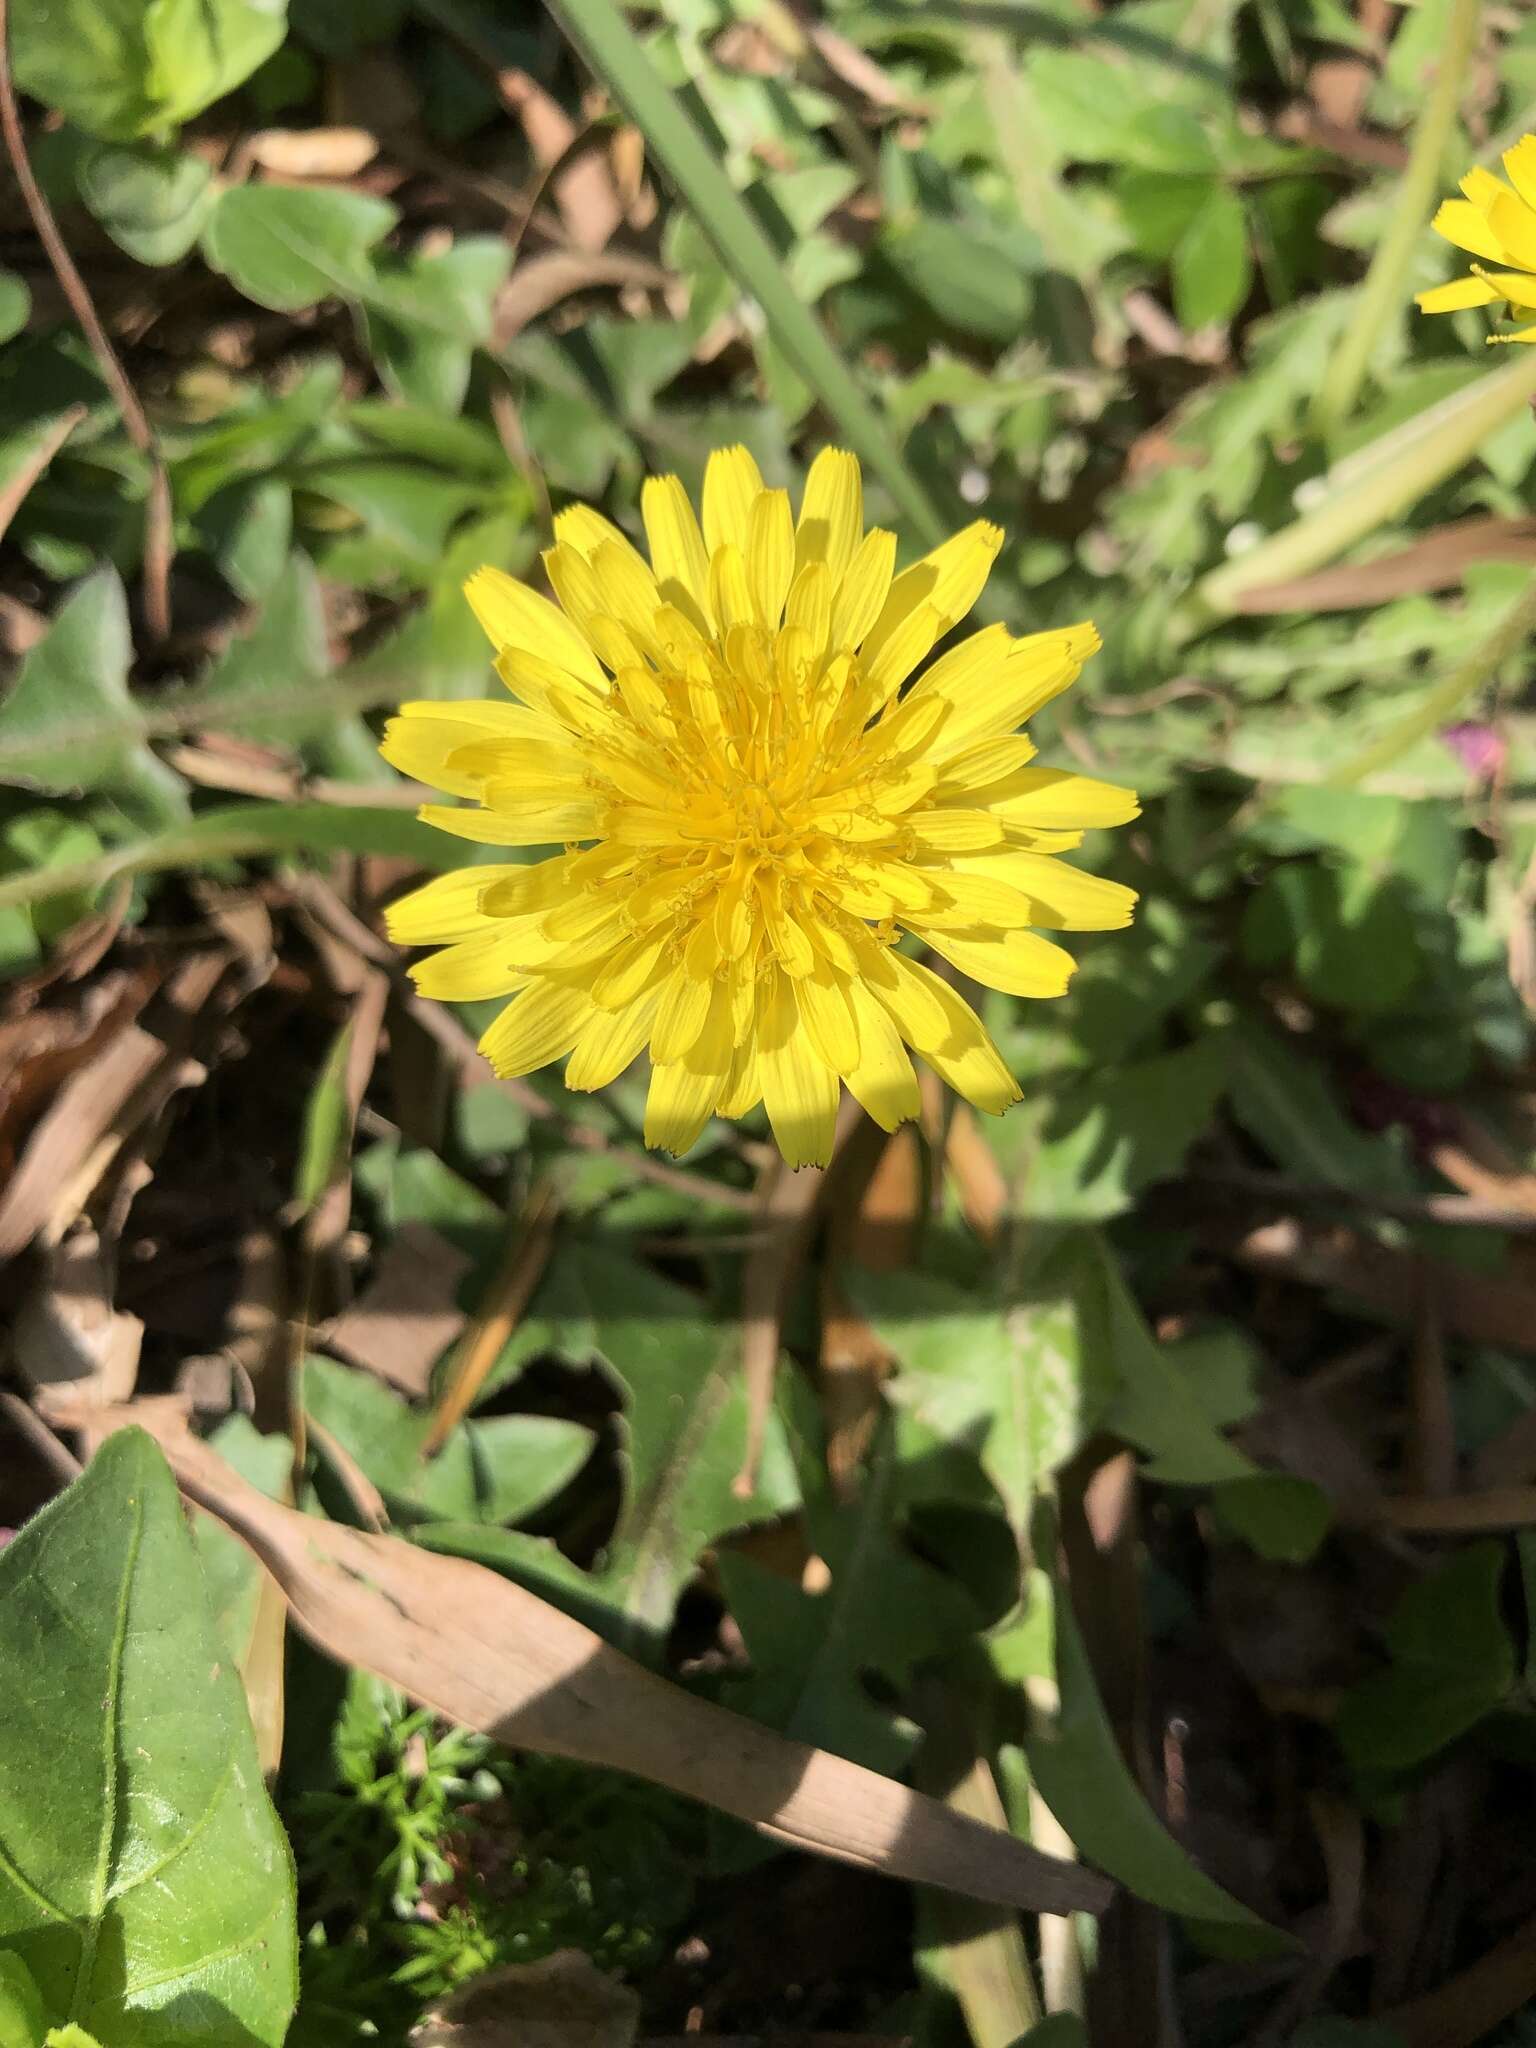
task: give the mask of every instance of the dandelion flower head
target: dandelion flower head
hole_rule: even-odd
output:
[[[741,1117],[763,1101],[779,1147],[792,1166],[828,1160],[842,1083],[885,1129],[919,1113],[912,1049],[968,1102],[998,1114],[1020,1098],[1013,1076],[980,1019],[947,979],[900,946],[907,933],[977,982],[1024,997],[1061,994],[1075,963],[1038,929],[1109,929],[1129,922],[1134,892],[1061,861],[1087,829],[1133,818],[1135,797],[1105,782],[1037,765],[1020,724],[1073,681],[1099,641],[1090,624],[1018,638],[992,624],[921,667],[977,602],[1003,535],[979,520],[898,575],[893,534],[864,528],[859,464],[833,449],[814,460],[796,521],[786,491],[766,488],[750,454],[734,447],[709,458],[699,519],[675,476],[648,479],[642,499],[649,563],[613,524],[586,506],[562,512],[545,564],[558,606],[493,568],[476,572],[465,591],[494,646],[504,700],[407,703],[388,727],[381,751],[400,770],[467,802],[423,807],[421,817],[448,832],[507,848],[559,847],[539,861],[469,867],[435,879],[391,907],[392,938],[440,947],[411,970],[423,995],[450,1000],[510,997],[480,1043],[499,1075],[518,1075],[562,1059],[571,1089],[600,1089],[649,1051],[646,1143],[681,1154],[713,1115]]]
[[[1461,181],[1462,199],[1443,201],[1431,225],[1440,235],[1475,258],[1469,275],[1417,295],[1416,304],[1425,313],[1444,313],[1502,303],[1515,312],[1536,312],[1536,135],[1528,134],[1502,156],[1508,183],[1486,169],[1474,166]],[[1536,343],[1536,324],[1506,334],[1489,336],[1489,342]]]

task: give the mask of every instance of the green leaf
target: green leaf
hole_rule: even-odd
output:
[[[232,859],[344,852],[390,854],[432,870],[464,864],[464,845],[397,808],[303,802],[271,803],[239,803],[202,812],[183,825],[121,845],[97,859],[72,863],[0,880],[0,909],[101,889],[117,877]]]
[[[1356,1128],[1344,1115],[1321,1068],[1301,1050],[1278,1036],[1256,1017],[1245,1016],[1230,1036],[1231,1102],[1239,1122],[1265,1147],[1281,1168],[1329,1185],[1387,1193],[1407,1193],[1412,1179],[1403,1161],[1385,1140]]]
[[[1002,1303],[977,1302],[974,1292],[922,1274],[847,1272],[844,1280],[855,1303],[901,1362],[888,1386],[889,1397],[941,1441],[968,1447],[1005,1504],[1014,1530],[1026,1532],[1040,1485],[1078,1450],[1102,1418],[1113,1388],[1110,1354],[1084,1348],[1077,1291],[1082,1275],[1075,1246],[1068,1244],[1011,1283],[1004,1281]]]
[[[722,1330],[698,1298],[609,1250],[574,1243],[561,1248],[535,1298],[516,1347],[499,1370],[544,1351],[599,1368],[625,1398],[620,1433],[624,1493],[616,1524],[595,1571],[580,1576],[577,1602],[558,1584],[548,1594],[640,1654],[662,1641],[680,1594],[706,1548],[729,1532],[786,1510],[798,1501],[799,1491],[781,1420],[770,1412],[755,1490],[743,1499],[734,1487],[746,1450],[747,1405],[737,1328]],[[500,1564],[499,1543],[486,1546],[456,1525],[423,1533],[428,1544]],[[523,1544],[514,1547],[519,1577],[539,1556]]]
[[[197,1512],[192,1524],[212,1618],[228,1657],[238,1666],[248,1655],[260,1595],[263,1569],[253,1554],[214,1514]],[[286,1435],[261,1435],[246,1415],[234,1414],[221,1423],[208,1440],[221,1457],[269,1498],[281,1500],[292,1469],[293,1447]]]
[[[91,134],[113,140],[135,140],[185,122],[241,83],[279,47],[285,35],[284,0],[50,0],[47,6],[31,0],[14,11],[10,31],[16,84]]]
[[[380,373],[387,386],[408,402],[451,417],[463,406],[474,348],[491,342],[494,297],[506,278],[510,260],[509,246],[501,237],[470,237],[439,254],[415,254],[396,274],[381,274],[370,298],[369,331]],[[459,325],[459,335],[441,331],[445,322]],[[418,316],[418,306],[431,320]]]
[[[807,1503],[807,1539],[831,1574],[826,1590],[814,1593],[727,1550],[720,1554],[718,1568],[727,1602],[754,1663],[753,1676],[729,1692],[730,1703],[784,1733],[888,1773],[895,1773],[912,1753],[916,1727],[872,1698],[863,1677],[874,1672],[899,1692],[922,1660],[955,1649],[976,1631],[980,1616],[960,1585],[917,1556],[900,1538],[892,1495],[896,1466],[888,1429],[870,1461],[858,1501],[837,1506],[825,1495]]]
[[[1229,188],[1215,183],[1172,251],[1171,268],[1174,308],[1184,326],[1195,329],[1229,320],[1247,299],[1253,278],[1246,216],[1241,201]]]
[[[129,812],[145,822],[161,823],[184,816],[187,802],[180,782],[145,745],[147,724],[127,689],[132,652],[126,598],[116,572],[104,567],[71,592],[41,642],[28,654],[0,711],[0,781],[62,796],[100,789],[120,799]]]
[[[1210,1500],[1217,1521],[1261,1556],[1274,1562],[1303,1565],[1314,1557],[1331,1527],[1332,1511],[1327,1495],[1311,1481],[1281,1472],[1264,1472],[1216,1486]]]
[[[386,202],[363,193],[333,188],[308,188],[270,185],[242,185],[225,190],[202,233],[203,251],[208,262],[255,302],[276,311],[299,312],[331,297],[359,298],[370,289],[374,272],[368,251],[394,226],[397,211]]]
[[[1500,1543],[1488,1541],[1470,1545],[1408,1588],[1385,1631],[1391,1666],[1353,1686],[1341,1704],[1335,1728],[1348,1760],[1358,1770],[1396,1772],[1414,1768],[1457,1740],[1505,1699],[1516,1677],[1515,1653],[1499,1605],[1505,1551]]]
[[[39,2048],[48,2025],[40,1992],[30,1972],[20,1957],[13,1952],[0,1950],[0,2048]]]
[[[431,1459],[423,1460],[422,1449],[434,1421],[429,1411],[412,1407],[368,1373],[314,1356],[305,1365],[305,1410],[347,1449],[391,1505],[412,1517],[503,1524],[523,1519],[550,1500],[576,1475],[592,1452],[592,1433],[577,1423],[545,1415],[503,1415],[465,1421]]]
[[[111,1437],[79,1480],[21,1530],[0,1559],[0,1940],[29,1966],[52,2021],[84,2025],[105,2048],[245,2048],[282,2042],[297,1990],[294,1886],[287,1844],[265,1792],[241,1687],[214,1626],[175,1484],[158,1450],[140,1431]]]
[[[31,292],[24,279],[9,270],[0,270],[0,344],[10,341],[25,328],[31,310]]]
[[[82,200],[110,236],[134,259],[147,265],[162,266],[177,262],[192,248],[216,199],[212,170],[199,156],[167,148],[105,144],[83,153],[75,175]]]
[[[1143,1900],[1196,1921],[1243,1930],[1268,1942],[1280,1940],[1260,1919],[1217,1886],[1192,1861],[1152,1812],[1123,1758],[1098,1693],[1089,1659],[1069,1603],[1058,1596],[1055,1603],[1055,1657],[1059,1703],[1055,1713],[1038,1719],[1026,1747],[1030,1768],[1046,1804],[1085,1858],[1113,1876]]]
[[[1108,1249],[1096,1239],[1087,1253],[1084,1295],[1090,1331],[1084,1340],[1113,1361],[1120,1386],[1105,1415],[1106,1425],[1148,1454],[1147,1476],[1171,1484],[1201,1486],[1253,1478],[1257,1467],[1220,1434],[1221,1425],[1237,1418],[1221,1400],[1218,1381],[1216,1402],[1198,1374],[1181,1365],[1178,1349],[1156,1341]]]

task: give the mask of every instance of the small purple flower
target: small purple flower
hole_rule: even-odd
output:
[[[1469,773],[1478,780],[1492,781],[1504,767],[1507,750],[1505,739],[1495,728],[1478,722],[1462,721],[1441,729],[1439,737],[1458,758]]]

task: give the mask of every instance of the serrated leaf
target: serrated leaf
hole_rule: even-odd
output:
[[[895,1525],[895,1459],[888,1431],[870,1460],[858,1502],[840,1506],[825,1497],[807,1503],[807,1538],[831,1575],[825,1590],[814,1593],[726,1549],[716,1564],[730,1609],[755,1666],[751,1679],[732,1689],[729,1702],[784,1733],[893,1775],[910,1756],[917,1729],[871,1697],[863,1676],[876,1672],[899,1691],[922,1660],[955,1648],[976,1631],[980,1617],[963,1589],[905,1546]]]
[[[112,1437],[76,1483],[24,1528],[0,1558],[0,1841],[0,1939],[29,1966],[51,2020],[82,2025],[106,2048],[245,2048],[282,2042],[296,1993],[294,1889],[288,1846],[265,1792],[240,1685],[214,1627],[175,1485],[158,1450],[140,1431]]]
[[[149,724],[127,688],[132,649],[125,595],[116,571],[103,567],[74,590],[56,615],[45,638],[29,653],[0,709],[0,782],[60,795],[104,790],[145,822],[163,822],[184,817],[187,806],[182,784],[145,744]]]
[[[521,1330],[517,1358],[548,1349],[574,1364],[596,1365],[625,1397],[620,1432],[624,1495],[613,1533],[593,1572],[581,1575],[581,1598],[573,1603],[559,1584],[541,1589],[630,1647],[655,1648],[670,1623],[676,1602],[706,1548],[725,1534],[793,1507],[800,1494],[781,1421],[770,1413],[755,1489],[745,1499],[734,1490],[747,1445],[747,1408],[738,1329],[721,1330],[697,1297],[609,1250],[573,1243],[554,1259]],[[481,1544],[456,1525],[426,1533],[432,1546],[498,1564],[497,1546]],[[523,1566],[536,1564],[538,1554],[516,1546]]]

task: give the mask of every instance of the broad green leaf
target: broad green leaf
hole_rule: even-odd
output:
[[[24,1527],[0,1558],[0,1940],[29,1966],[51,2020],[82,2025],[106,2048],[236,2048],[281,2043],[297,1991],[294,1886],[287,1844],[264,1789],[242,1691],[209,1611],[196,1553],[168,1467],[148,1437],[132,1430],[111,1438],[75,1485]]]
[[[380,372],[387,386],[408,402],[452,418],[463,406],[474,348],[491,342],[493,299],[506,278],[511,253],[501,237],[467,237],[440,254],[416,255],[398,272],[380,272],[370,297],[369,330]],[[458,335],[442,331],[445,323],[458,324]]]
[[[1106,1425],[1148,1454],[1147,1476],[1173,1484],[1199,1486],[1252,1478],[1258,1468],[1220,1434],[1220,1423],[1232,1418],[1205,1398],[1197,1376],[1180,1369],[1177,1352],[1155,1340],[1111,1253],[1095,1239],[1085,1247],[1081,1298],[1087,1327],[1084,1344],[1112,1360],[1119,1387],[1105,1414]]]
[[[1300,1565],[1309,1562],[1320,1547],[1331,1525],[1332,1511],[1327,1496],[1314,1482],[1284,1472],[1264,1472],[1216,1486],[1211,1493],[1211,1505],[1217,1521],[1261,1556],[1276,1562]]]
[[[1397,1772],[1414,1768],[1459,1738],[1505,1699],[1516,1677],[1515,1652],[1499,1606],[1505,1551],[1500,1543],[1486,1541],[1468,1546],[1409,1587],[1385,1630],[1390,1667],[1352,1686],[1342,1702],[1335,1728],[1348,1760],[1358,1770]]]
[[[1246,215],[1241,200],[1227,187],[1215,183],[1179,239],[1170,257],[1174,307],[1184,326],[1195,329],[1230,319],[1246,299],[1253,279]]]
[[[545,1415],[502,1415],[465,1421],[429,1461],[421,1453],[433,1421],[429,1411],[411,1406],[366,1372],[313,1356],[305,1366],[305,1409],[349,1452],[390,1503],[410,1516],[498,1525],[521,1520],[552,1498],[576,1475],[592,1451],[592,1433],[577,1423]]]
[[[192,248],[216,199],[212,169],[200,157],[169,148],[104,144],[83,154],[76,172],[81,198],[101,225],[130,256],[147,265],[167,265],[179,261]]]
[[[1196,1865],[1157,1819],[1124,1761],[1098,1693],[1089,1659],[1070,1605],[1057,1594],[1054,1617],[1058,1705],[1055,1713],[1038,1717],[1026,1747],[1030,1768],[1043,1798],[1081,1854],[1149,1903],[1199,1922],[1240,1929],[1267,1942],[1278,1940],[1259,1918],[1216,1885]]]
[[[1075,1454],[1100,1421],[1113,1390],[1110,1356],[1085,1350],[1077,1293],[1081,1274],[1070,1244],[1003,1289],[1009,1297],[1000,1303],[977,1302],[973,1291],[922,1274],[849,1271],[843,1277],[853,1300],[900,1362],[888,1395],[938,1439],[969,1448],[1004,1502],[1014,1529],[1027,1530],[1038,1490],[1049,1476]]]
[[[19,1955],[9,1951],[0,1951],[0,2048],[39,2048],[48,2025],[41,1995],[34,1979]]]
[[[232,727],[250,738],[292,742],[327,727],[337,716],[336,703],[322,687],[330,668],[325,621],[318,582],[306,555],[291,554],[249,633],[232,643],[197,687],[211,728]],[[282,709],[264,710],[263,699],[276,683],[283,692]]]
[[[0,781],[64,796],[99,789],[119,799],[126,810],[146,823],[162,823],[184,816],[187,802],[180,782],[144,744],[149,724],[128,690],[132,649],[125,596],[116,572],[103,568],[70,593],[43,640],[29,653],[0,709]]]
[[[800,1495],[781,1420],[770,1412],[755,1489],[744,1498],[734,1488],[746,1451],[747,1405],[737,1329],[721,1327],[697,1297],[612,1251],[585,1243],[562,1246],[531,1305],[514,1359],[550,1351],[574,1366],[596,1366],[624,1398],[619,1430],[624,1491],[615,1527],[594,1571],[581,1575],[581,1612],[591,1624],[640,1654],[660,1643],[678,1600],[706,1547],[728,1533],[790,1508]],[[426,1533],[429,1544],[496,1563],[493,1549],[470,1539],[455,1525]],[[524,1570],[538,1557],[521,1543],[514,1551]],[[548,1596],[578,1609],[556,1585]]]
[[[1239,1121],[1285,1170],[1329,1185],[1391,1193],[1407,1193],[1412,1178],[1399,1154],[1381,1137],[1362,1131],[1347,1119],[1330,1088],[1322,1066],[1279,1036],[1257,1017],[1244,1017],[1230,1036],[1231,1105]]]
[[[205,259],[256,303],[278,311],[301,311],[329,297],[356,298],[370,287],[373,273],[369,253],[398,217],[393,206],[368,194],[346,190],[251,184],[224,190],[202,234]]]
[[[263,1569],[251,1551],[212,1514],[198,1511],[193,1520],[193,1533],[202,1565],[206,1590],[214,1624],[231,1660],[240,1666],[248,1654],[259,1599]],[[284,1435],[262,1435],[245,1415],[235,1413],[219,1425],[208,1441],[239,1474],[273,1499],[282,1498],[293,1462],[293,1446]]]
[[[21,332],[27,322],[31,308],[31,292],[24,279],[9,270],[0,270],[0,343],[8,342]]]
[[[12,58],[17,84],[89,133],[112,140],[131,140],[162,132],[188,120],[241,83],[280,46],[285,33],[285,0],[45,0],[24,0],[11,15]]]
[[[900,1692],[922,1660],[958,1647],[976,1631],[980,1616],[958,1583],[935,1570],[902,1541],[893,1493],[896,1464],[888,1431],[872,1457],[857,1502],[838,1506],[825,1496],[807,1504],[807,1541],[831,1573],[826,1589],[814,1594],[726,1549],[717,1564],[728,1607],[753,1659],[754,1674],[728,1694],[730,1703],[782,1732],[885,1772],[895,1773],[912,1752],[916,1727],[870,1696],[864,1674],[875,1672]]]

